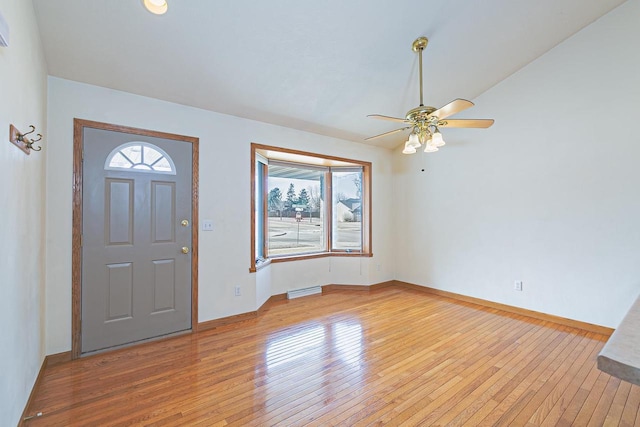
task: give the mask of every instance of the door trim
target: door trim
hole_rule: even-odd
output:
[[[199,157],[199,138],[111,124],[74,118],[73,167],[72,264],[72,340],[71,359],[78,359],[81,355],[81,329],[82,325],[81,312],[82,268],[82,214],[83,198],[82,194],[83,184],[83,128],[91,128],[166,139],[192,143],[192,250],[191,281],[192,285],[191,298],[191,333],[197,332],[198,322],[198,229],[199,221],[198,217]]]

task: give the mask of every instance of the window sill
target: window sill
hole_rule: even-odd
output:
[[[254,273],[271,264],[272,259],[265,259],[261,261],[256,263],[257,264],[253,267],[250,267],[249,271],[250,273]]]
[[[283,256],[271,258],[270,259],[271,262],[276,263],[294,261],[327,257],[371,257],[374,255],[369,253],[355,252],[324,252],[320,253],[316,253],[295,255]]]
[[[298,255],[284,256],[269,258],[253,267],[249,269],[249,273],[254,273],[267,265],[274,263],[278,263],[312,259],[328,257],[363,257],[368,258],[373,257],[373,253],[335,252],[323,252],[321,253],[304,254]]]

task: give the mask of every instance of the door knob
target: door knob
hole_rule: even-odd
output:
[[[184,254],[188,254],[189,252],[189,248],[185,246],[186,247],[182,247],[181,250],[181,252]]]
[[[188,227],[189,225],[189,221],[186,219],[185,219],[181,221],[181,225],[184,227]]]

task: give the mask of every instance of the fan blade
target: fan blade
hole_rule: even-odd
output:
[[[454,119],[450,120],[443,120],[442,124],[438,124],[438,127],[459,128],[486,128],[490,127],[494,123],[494,119]]]
[[[405,128],[401,128],[397,129],[387,132],[377,135],[371,137],[365,138],[365,141],[381,137],[385,136],[409,129],[411,129],[411,127],[403,127]]]
[[[452,101],[439,109],[433,112],[428,116],[435,116],[439,118],[439,119],[443,119],[473,106],[475,105],[470,101],[462,99],[456,99]]]
[[[409,121],[405,119],[375,114],[371,115],[367,115],[367,117],[375,118],[378,119],[391,121],[403,123],[409,123]]]

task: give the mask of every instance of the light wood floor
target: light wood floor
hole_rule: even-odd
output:
[[[595,358],[607,337],[580,330],[410,290],[392,287],[370,292],[344,291],[277,303],[257,319],[198,334],[189,335],[48,367],[28,413],[43,412],[43,416],[26,423],[30,426],[188,425],[219,426],[316,425],[320,426],[415,425],[601,426],[606,425],[640,426],[640,389],[597,370]]]

